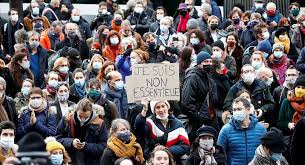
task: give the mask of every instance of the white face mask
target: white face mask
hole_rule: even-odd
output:
[[[254,70],[257,70],[263,66],[263,62],[261,61],[252,61],[251,65],[256,69]]]
[[[156,19],[160,21],[164,16],[162,15],[156,15]]]
[[[7,137],[1,136],[0,139],[0,144],[3,149],[7,150],[13,147],[14,143],[14,137]]]
[[[74,22],[78,22],[80,20],[80,16],[71,16],[72,21]]]
[[[110,38],[110,41],[112,45],[117,45],[119,43],[119,39],[116,37],[114,38]]]
[[[141,14],[144,10],[142,7],[137,7],[133,9],[135,10],[134,11],[137,13]]]
[[[32,14],[36,16],[39,15],[39,8],[37,7],[33,8],[32,9]]]
[[[242,78],[245,83],[249,85],[251,85],[255,79],[255,77],[256,77],[254,73],[248,73],[246,74],[242,74]]]
[[[209,150],[213,147],[214,141],[213,139],[200,139],[199,142],[200,147],[204,149],[205,150]]]
[[[263,39],[269,39],[270,37],[270,33],[267,31],[263,33]]]
[[[162,117],[156,114],[156,118],[160,120],[166,120],[168,118],[169,114],[166,114],[163,116]]]
[[[58,100],[62,102],[67,101],[69,97],[69,93],[65,93],[61,94],[60,95],[58,94],[57,96]]]
[[[30,61],[25,61],[26,62],[22,62],[20,65],[23,67],[21,68],[28,69],[30,68]]]
[[[35,108],[35,109],[40,107],[42,103],[42,99],[33,99],[35,100],[31,100],[30,103],[31,107]]]
[[[216,59],[221,60],[222,56],[222,52],[220,51],[216,51],[212,53],[214,54],[213,55]]]
[[[11,15],[11,20],[15,22],[17,22],[19,18],[18,15]]]

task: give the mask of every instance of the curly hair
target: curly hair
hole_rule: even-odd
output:
[[[202,42],[206,40],[206,38],[204,34],[201,30],[197,29],[195,29],[191,30],[188,34],[187,38],[187,42],[190,43],[190,38],[193,33],[199,38],[200,42]]]

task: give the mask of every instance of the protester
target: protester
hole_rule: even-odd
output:
[[[63,145],[57,141],[56,140],[56,139],[52,137],[49,137],[45,139],[46,145],[46,149],[49,153],[50,155],[50,159],[52,163],[52,165],[67,165],[70,160],[70,158]]]
[[[13,156],[16,154],[18,147],[14,142],[16,133],[16,128],[14,124],[14,123],[8,121],[4,121],[0,123],[0,153],[1,151],[0,158],[0,163],[2,164],[7,157]]]
[[[5,121],[10,121],[17,125],[18,121],[17,113],[14,101],[11,97],[7,96],[6,95],[6,90],[7,86],[9,86],[5,80],[1,76],[0,79],[0,103],[1,103],[0,107],[1,111],[0,116],[0,122]]]
[[[173,156],[170,152],[165,146],[159,145],[160,146],[156,146],[152,152],[149,159],[146,164],[149,165],[163,164],[170,165],[175,165],[175,162]]]

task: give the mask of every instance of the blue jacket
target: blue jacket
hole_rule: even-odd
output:
[[[124,89],[117,91],[113,91],[115,90],[110,89],[109,85],[107,83],[106,89],[105,87],[104,92],[106,96],[106,98],[114,103],[121,117],[122,118],[126,119],[127,117],[128,106],[127,95],[126,90]]]
[[[267,15],[266,20],[267,21],[271,21],[269,22],[275,21],[278,25],[280,18],[281,20],[282,16],[280,12],[278,11],[276,11],[275,15],[271,17],[272,16]]]
[[[221,11],[217,3],[213,0],[211,1],[212,15],[213,15],[217,16],[219,19],[221,23],[222,20],[222,16]]]
[[[39,113],[35,113],[37,120],[37,122],[33,125],[32,126],[30,125],[31,113],[32,111],[27,107],[23,108],[22,113],[21,113],[19,118],[18,121],[17,131],[16,132],[18,137],[22,137],[28,133],[31,132],[36,132],[42,135],[43,137],[54,136],[56,132],[56,117],[54,113],[49,111],[49,107],[47,105],[47,108],[43,111]]]
[[[256,148],[260,145],[260,138],[266,133],[266,129],[264,127],[261,123],[258,123],[258,119],[255,117],[251,115],[250,118],[251,122],[248,128],[246,129],[241,128],[238,122],[233,118],[232,118],[228,124],[224,125],[219,134],[217,142],[218,145],[223,147],[226,152],[228,165],[245,165],[249,163],[252,159],[254,157]]]
[[[242,32],[240,38],[240,44],[244,47],[251,43],[252,42],[256,40],[255,38],[253,29],[249,27],[246,27],[248,28],[243,31]]]
[[[99,165],[101,164],[100,160],[104,150],[106,147],[106,143],[108,138],[108,132],[104,121],[98,117],[92,118],[90,119],[89,123],[81,127],[77,124],[74,124],[78,121],[74,120],[76,117],[76,113],[67,115],[62,119],[58,125],[56,135],[57,135],[57,139],[65,148],[71,157],[72,161],[71,165],[72,164],[79,165]],[[86,143],[85,147],[81,150],[78,150],[73,147],[73,138],[78,138],[82,142]],[[73,123],[73,125],[70,124]]]
[[[131,75],[132,71],[131,73],[131,68],[130,57],[123,57],[123,55],[119,55],[118,57],[117,55],[115,66],[116,64],[116,67],[121,74],[123,79],[123,81],[125,81],[125,77]]]

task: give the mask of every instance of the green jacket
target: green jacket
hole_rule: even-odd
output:
[[[293,116],[295,112],[295,111],[291,105],[287,98],[283,100],[281,106],[279,114],[278,122],[277,124],[280,129],[284,131],[284,132],[289,131],[288,126],[288,122],[289,124],[292,120]]]

